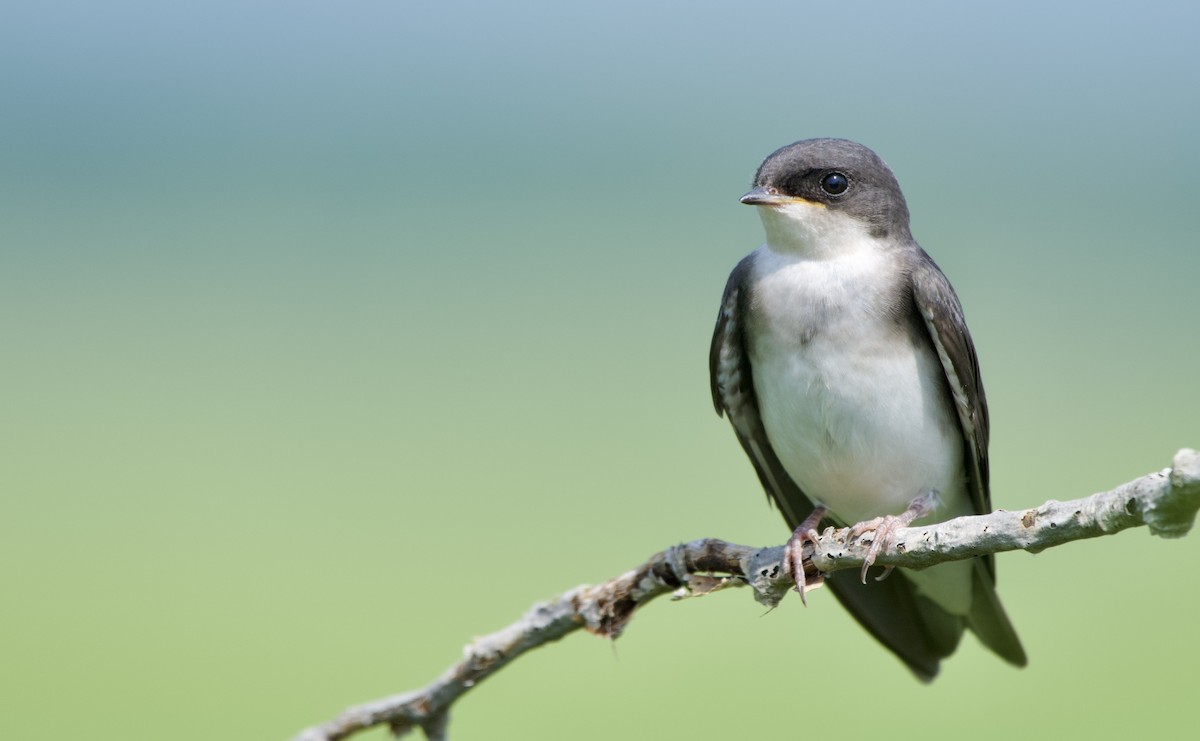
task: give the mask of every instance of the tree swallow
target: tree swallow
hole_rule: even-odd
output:
[[[766,492],[795,531],[788,545],[788,562],[803,597],[806,584],[798,553],[822,521],[851,528],[852,538],[872,532],[872,553],[859,579],[830,574],[829,587],[853,616],[925,682],[935,677],[941,660],[955,651],[965,626],[1004,660],[1023,667],[1027,657],[995,591],[995,566],[991,556],[944,564],[921,571],[902,570],[869,582],[864,578],[876,552],[900,526],[989,512],[988,413],[975,350],[957,296],[945,276],[910,234],[908,207],[892,171],[871,149],[841,139],[811,139],[785,146],[765,158],[742,202],[759,208],[767,242],[743,259],[729,275],[709,352],[712,393],[717,412],[728,417]]]

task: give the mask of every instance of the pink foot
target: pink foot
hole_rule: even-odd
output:
[[[896,533],[900,530],[909,526],[916,520],[933,513],[940,502],[937,492],[931,490],[923,493],[911,501],[905,512],[899,515],[887,515],[858,523],[851,527],[847,539],[848,543],[868,532],[874,532],[869,550],[865,558],[861,572],[861,581],[865,584],[868,571],[875,561],[881,550],[891,545]],[[893,570],[893,566],[886,566],[884,571],[875,581],[883,581]]]
[[[784,561],[785,565],[791,572],[803,604],[806,605],[806,592],[809,587],[814,587],[823,583],[823,576],[817,572],[810,584],[802,563],[802,555],[803,547],[806,542],[816,545],[819,537],[816,527],[826,512],[826,507],[819,505],[796,528],[785,547]]]

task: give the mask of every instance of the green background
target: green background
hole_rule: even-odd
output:
[[[0,508],[0,736],[108,739],[283,739],[349,705],[426,684],[458,657],[463,643],[515,620],[533,601],[623,572],[662,547],[703,536],[767,545],[787,537],[727,426],[710,408],[705,354],[727,271],[762,239],[756,214],[737,204],[762,156],[807,136],[847,136],[873,146],[895,169],[909,198],[915,234],[956,284],[978,345],[992,410],[994,504],[1011,509],[1086,495],[1167,466],[1178,447],[1200,445],[1198,277],[1200,13],[1183,3],[990,3],[688,3],[118,2],[8,2],[0,26]],[[580,634],[524,658],[463,699],[452,717],[455,739],[717,738],[876,733],[892,738],[1005,738],[1071,730],[1096,739],[1181,732],[1195,720],[1198,536],[1167,543],[1140,530],[1041,553],[1000,556],[1000,590],[1032,661],[1013,671],[969,638],[932,686],[919,685],[824,593],[767,614],[744,592],[649,606],[616,645]]]

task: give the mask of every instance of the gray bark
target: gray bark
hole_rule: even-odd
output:
[[[706,538],[666,549],[631,571],[597,586],[581,586],[533,607],[518,621],[465,647],[463,658],[427,687],[350,708],[331,721],[303,731],[294,741],[333,741],[384,723],[399,735],[420,727],[430,741],[445,741],[449,708],[461,695],[529,649],[553,642],[578,629],[609,638],[620,636],[638,607],[661,595],[672,593],[678,598],[709,593],[725,587],[749,585],[758,601],[774,607],[793,587],[794,581],[783,565],[784,546],[758,548]],[[966,517],[898,531],[890,546],[879,553],[875,565],[920,569],[948,561],[1013,550],[1039,552],[1047,548],[1144,525],[1156,536],[1178,538],[1190,531],[1200,505],[1200,452],[1184,448],[1176,454],[1172,467],[1131,481],[1110,491],[1067,502],[1049,501],[1037,508]],[[825,573],[861,567],[871,542],[868,536],[847,543],[848,530],[830,528],[821,534],[817,547],[805,546],[804,568]]]

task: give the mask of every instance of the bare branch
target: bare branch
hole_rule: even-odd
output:
[[[679,597],[708,593],[724,587],[750,584],[758,601],[775,606],[792,587],[793,580],[783,567],[783,546],[756,548],[705,538],[659,552],[639,567],[598,586],[581,586],[532,608],[518,621],[465,647],[463,659],[425,688],[350,708],[328,723],[305,730],[294,741],[333,741],[384,723],[399,735],[419,727],[430,741],[445,741],[449,706],[464,693],[526,651],[557,640],[578,629],[611,638],[619,636],[638,607],[663,594],[674,593]],[[1144,525],[1155,535],[1180,538],[1191,529],[1200,505],[1200,453],[1186,448],[1175,455],[1172,468],[1144,476],[1112,490],[1069,502],[1050,501],[1034,509],[967,517],[898,531],[891,547],[879,554],[876,563],[919,570],[943,562],[1014,550],[1038,552],[1046,548]],[[806,546],[804,565],[825,573],[861,567],[871,540],[846,541],[847,530],[828,528],[811,554]]]

